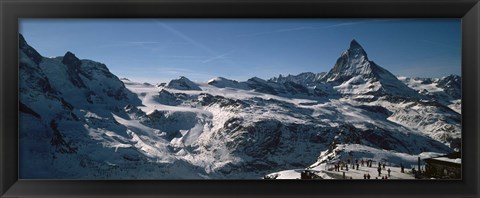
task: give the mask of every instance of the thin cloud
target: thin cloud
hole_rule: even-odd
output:
[[[325,26],[321,29],[329,29],[338,27],[349,26],[361,24],[365,23],[367,23],[362,21],[360,22],[349,22],[337,24],[332,25],[328,26]]]
[[[117,41],[119,42],[114,42],[111,44],[109,44],[98,46],[103,48],[114,47],[131,47],[138,46],[151,45],[164,44],[164,42],[154,41]]]
[[[171,33],[179,37],[194,46],[202,50],[208,54],[213,57],[204,60],[200,62],[205,63],[207,63],[216,60],[221,59],[225,59],[227,55],[231,53],[232,51],[223,54],[219,54],[204,44],[201,43],[172,27],[164,23],[159,22],[155,21],[157,23],[155,23]]]
[[[286,32],[296,31],[305,30],[319,29],[322,27],[310,26],[301,26],[297,27],[284,29],[280,29],[272,31],[258,32],[257,33],[245,34],[237,35],[237,37],[244,37],[257,36],[261,35],[270,34]]]
[[[205,45],[197,41],[181,32],[170,26],[164,23],[163,23],[156,21],[155,21],[156,23],[154,24],[156,24],[173,34],[180,38],[197,47],[210,54],[211,55],[215,55],[216,53],[211,49]]]
[[[166,59],[183,60],[190,60],[188,61],[195,60],[203,60],[208,57],[206,56],[196,56],[180,55],[173,55],[169,56],[158,56],[156,57],[162,59]]]
[[[410,20],[408,19],[374,19],[370,20],[365,20],[353,22],[347,22],[336,24],[324,26],[302,26],[284,29],[281,29],[270,31],[261,32],[246,34],[237,35],[237,37],[248,37],[264,35],[269,34],[282,33],[286,32],[299,31],[310,30],[331,29],[341,27],[349,26],[368,23],[386,22],[393,21],[397,21]]]
[[[234,51],[229,51],[229,52],[215,56],[210,58],[203,61],[201,62],[204,63],[208,63],[219,59],[223,59],[228,58],[226,57]]]

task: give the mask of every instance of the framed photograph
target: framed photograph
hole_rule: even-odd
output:
[[[2,1],[0,5],[2,35],[1,72],[0,197],[96,197],[100,196],[123,197],[185,197],[208,196],[233,197],[354,197],[358,196],[379,197],[478,197],[479,157],[479,35],[480,4],[476,1],[300,1],[175,1]]]

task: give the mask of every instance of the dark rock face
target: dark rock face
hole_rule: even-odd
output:
[[[393,114],[393,113],[389,111],[389,110],[381,106],[373,106],[363,105],[359,105],[361,106],[357,106],[357,107],[373,113],[375,113],[388,117]]]
[[[77,70],[79,69],[82,63],[81,62],[74,54],[68,51],[64,56],[62,60],[62,63],[66,65],[71,66]]]
[[[39,119],[41,119],[41,116],[30,108],[21,102],[19,102],[19,111],[25,113],[29,114]]]
[[[240,107],[244,108],[249,106],[248,104],[241,100],[236,100],[219,96],[213,96],[209,94],[204,93],[199,95],[199,99],[198,100],[202,106],[207,106],[217,104],[220,106],[218,107],[232,107],[236,108]]]
[[[58,125],[56,121],[51,119],[50,126],[53,132],[53,136],[51,140],[51,144],[56,147],[57,151],[57,152],[64,153],[75,153],[77,149],[71,146],[69,142],[68,144],[64,139],[64,137],[58,128]]]
[[[179,130],[188,130],[194,127],[198,122],[197,115],[193,112],[167,111],[163,111],[155,110],[151,113],[146,115],[145,119],[141,123],[152,128],[158,129],[167,133],[166,139],[170,140],[181,135]]]
[[[28,45],[22,34],[19,34],[19,49],[25,53],[29,58],[37,64],[39,64],[42,60],[43,58],[35,49]]]
[[[180,105],[193,105],[199,102],[199,97],[203,98],[205,94],[201,94],[197,96],[198,95],[190,95],[183,93],[174,93],[170,92],[165,89],[162,89],[155,98],[156,101],[162,104],[175,106]],[[202,101],[202,106],[204,102],[206,102],[207,101]],[[210,95],[208,94],[206,94],[206,95]]]
[[[106,92],[108,96],[113,98],[117,100],[121,100],[126,99],[128,98],[126,92],[127,91],[123,88],[120,88],[116,90],[108,89]]]
[[[231,149],[240,154],[245,154],[256,157],[265,156],[269,152],[273,152],[277,149],[281,139],[282,130],[283,131],[287,129],[277,120],[264,120],[257,122],[252,125],[241,127],[239,126],[242,121],[239,119],[231,119],[228,124],[230,129],[231,128],[234,130],[239,130],[234,133],[230,131],[230,134],[235,136],[241,133],[241,137],[237,137],[237,141],[228,144],[231,148]]]
[[[267,81],[265,81],[259,78],[254,77],[246,81],[247,85],[256,91],[264,93],[272,94],[275,95],[279,93],[275,90],[275,88],[268,84]]]
[[[82,63],[81,62],[73,53],[69,52],[67,52],[64,56],[62,62],[64,64],[68,67],[67,71],[69,78],[73,85],[74,85],[79,88],[86,88],[86,87],[83,81],[79,76],[81,69],[80,67]]]
[[[22,78],[25,78],[26,82],[28,83],[25,85],[31,89],[36,90],[52,95],[56,94],[57,92],[51,85],[48,78],[40,69],[39,65],[43,58],[35,49],[28,45],[23,36],[19,33],[19,50],[25,54],[31,61],[36,64],[30,64],[21,59],[19,60],[19,64],[20,72],[22,72]],[[23,91],[21,87],[21,91]]]
[[[57,92],[52,86],[49,81],[48,77],[47,77],[41,72],[39,67],[37,66],[39,65],[28,65],[28,64],[21,61],[20,60],[19,66],[20,70],[25,72],[26,75],[22,76],[26,78],[28,83],[30,84],[26,85],[35,90],[39,90],[45,93],[50,94],[56,94]]]

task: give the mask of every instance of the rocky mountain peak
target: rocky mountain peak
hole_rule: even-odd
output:
[[[202,90],[199,86],[187,78],[183,76],[181,76],[179,77],[181,78],[172,80],[168,83],[167,88],[169,88],[181,90]]]
[[[348,49],[338,58],[336,63],[334,66],[321,80],[332,83],[336,86],[341,84],[340,88],[346,88],[341,92],[350,93],[358,93],[350,86],[355,86],[355,90],[357,90],[364,85],[368,85],[372,88],[365,89],[368,94],[382,95],[386,94],[391,96],[412,97],[419,97],[417,93],[400,81],[391,73],[387,70],[381,67],[374,62],[369,60],[365,51],[361,45],[356,40],[352,40]]]
[[[19,34],[19,47],[22,48],[26,46],[27,44],[26,40],[25,39],[22,34]]]
[[[338,58],[336,63],[332,69],[323,77],[323,80],[330,82],[336,82],[341,83],[359,75],[370,76],[372,75],[374,70],[376,70],[376,64],[368,60],[367,54],[363,48],[356,40],[352,40],[348,49],[342,53],[342,55]]]
[[[348,58],[359,58],[364,57],[367,61],[368,59],[368,58],[367,54],[361,45],[354,39],[353,39],[350,44],[350,46],[348,50],[343,54],[346,54]]]
[[[43,57],[33,48],[29,45],[28,44],[22,34],[19,34],[19,49],[28,56],[31,60],[37,64],[38,64],[42,61]]]
[[[354,39],[350,42],[350,48],[362,48],[363,49],[359,43]]]
[[[63,64],[71,66],[77,66],[77,67],[81,65],[81,63],[80,59],[77,58],[72,52],[68,51],[64,56],[62,62]]]
[[[441,78],[437,81],[438,87],[439,87],[443,88],[445,92],[454,98],[459,99],[461,98],[461,85],[462,85],[461,81],[461,77],[457,75],[451,75]]]

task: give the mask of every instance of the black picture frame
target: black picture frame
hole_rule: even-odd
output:
[[[36,0],[0,0],[0,27],[1,33],[0,76],[0,197],[159,197],[473,197],[479,197],[479,144],[480,62],[480,4],[478,0],[309,0],[256,0],[235,1],[231,0],[165,0],[161,1],[147,0]],[[462,18],[462,174],[462,180],[457,181],[451,180],[390,181],[372,180],[367,181],[331,180],[306,181],[258,180],[227,181],[215,180],[153,181],[149,180],[133,181],[100,181],[42,180],[18,180],[18,22],[19,18]]]

